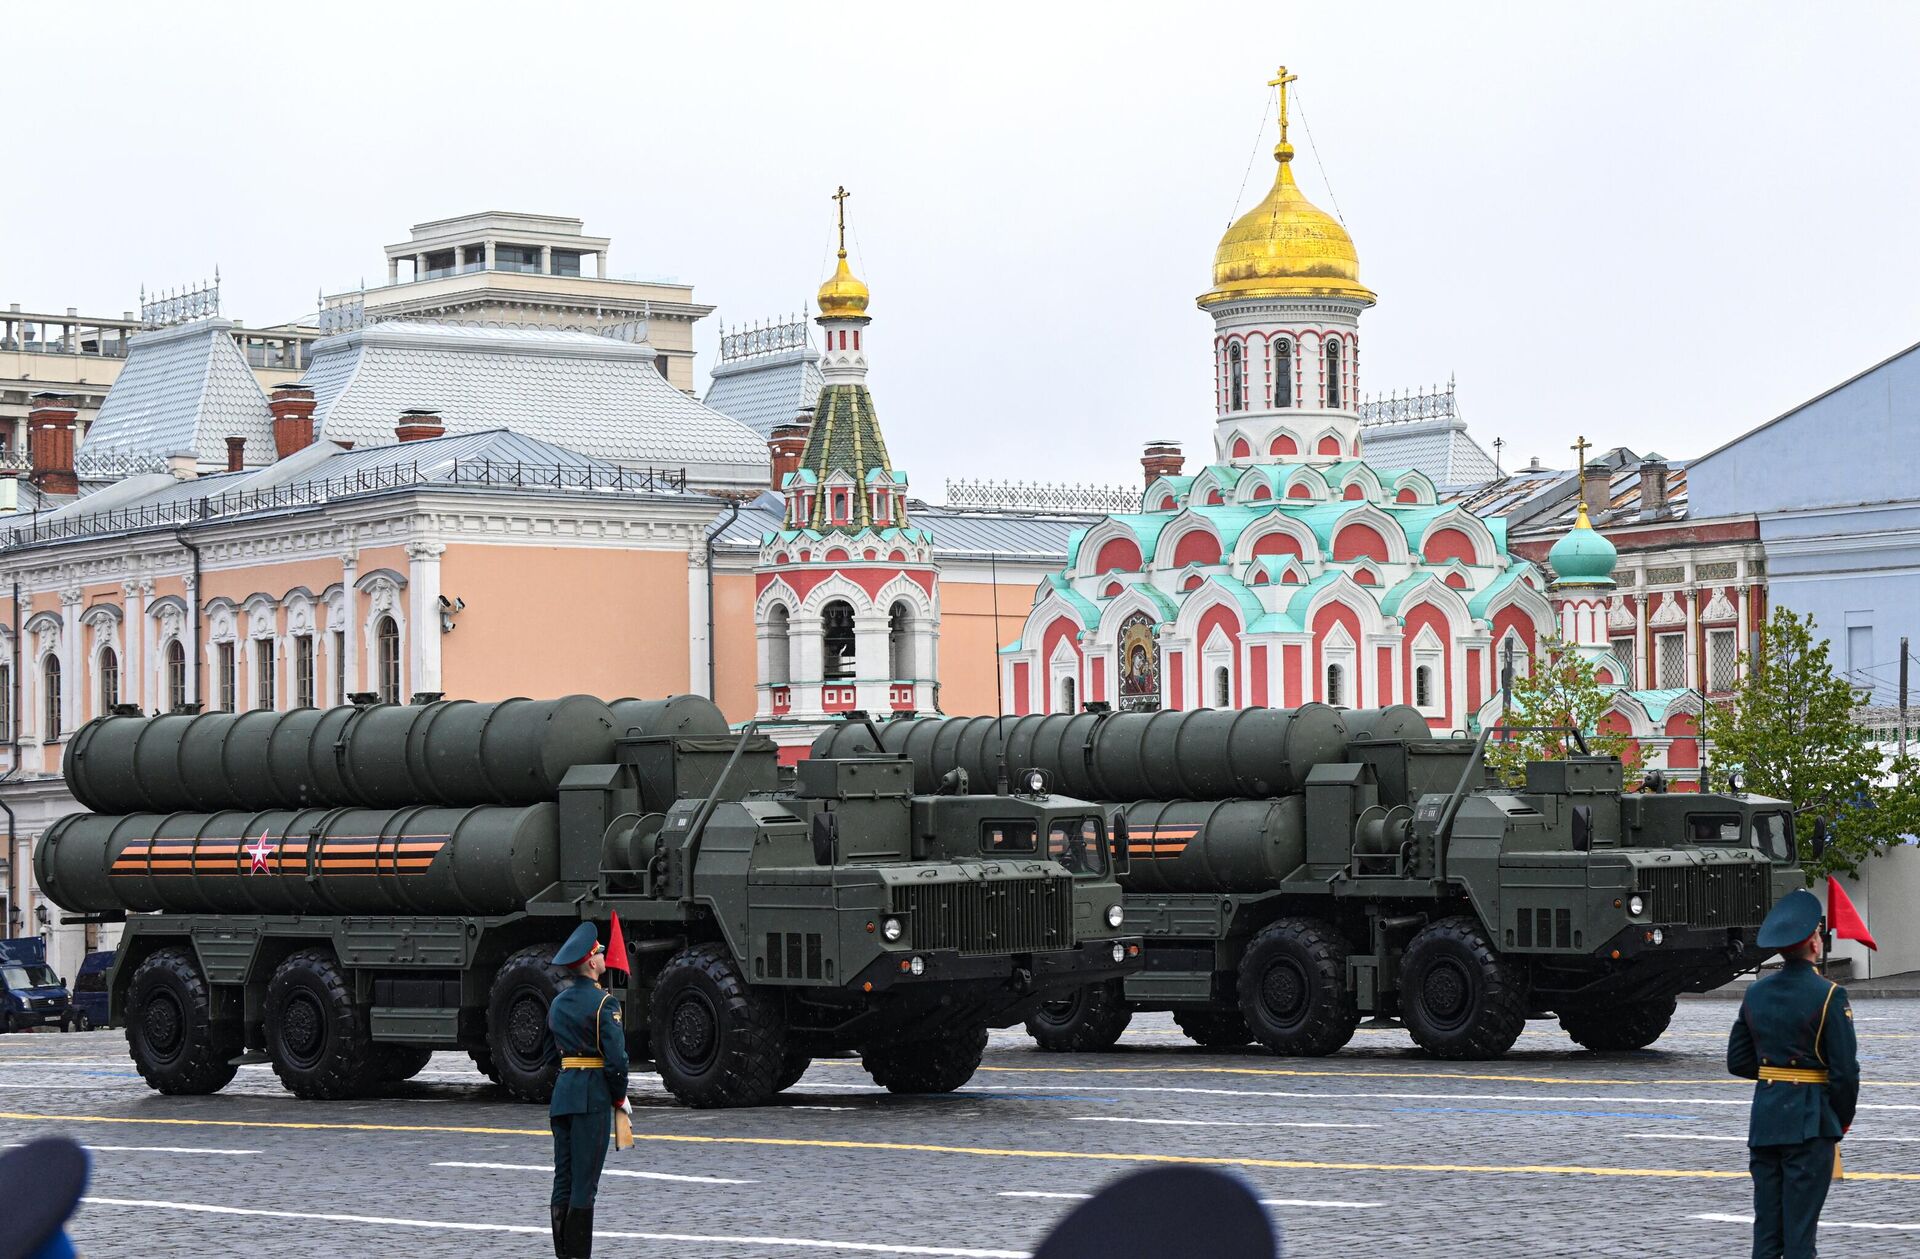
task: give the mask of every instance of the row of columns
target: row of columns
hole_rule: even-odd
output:
[[[489,271],[497,269],[497,242],[490,239],[482,242],[480,248],[483,265],[482,269]],[[472,259],[469,255],[469,245],[457,244],[453,247],[455,272],[462,272]],[[425,251],[411,256],[414,281],[426,279],[428,270]],[[553,275],[552,263],[553,247],[544,243],[540,248],[540,274]],[[604,249],[592,251],[595,262],[595,278],[606,278],[606,253]],[[389,255],[389,284],[399,284],[399,267],[403,255]]]

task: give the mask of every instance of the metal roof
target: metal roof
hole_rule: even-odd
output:
[[[915,527],[930,534],[936,559],[984,558],[990,554],[1003,558],[1064,564],[1070,535],[1098,520],[1099,516],[956,510],[909,500],[910,518]],[[784,525],[785,501],[770,491],[743,505],[738,519],[715,535],[716,546],[739,550],[758,550],[765,535],[781,531]]]
[[[712,382],[702,403],[736,420],[766,438],[775,426],[793,421],[801,410],[815,406],[822,386],[822,377],[817,365],[820,353],[808,344],[775,353],[715,365],[711,372]]]
[[[316,432],[327,440],[381,445],[393,443],[393,431],[403,409],[434,408],[451,434],[506,428],[590,456],[625,464],[685,468],[696,482],[736,485],[765,484],[768,456],[764,440],[742,424],[689,398],[658,375],[652,347],[580,332],[551,329],[505,329],[406,321],[379,323],[315,342],[311,367],[301,382],[314,391]]]
[[[90,456],[163,457],[192,452],[202,466],[225,468],[227,436],[246,438],[246,460],[253,467],[271,462],[275,456],[268,400],[232,337],[233,323],[224,319],[210,318],[132,336],[126,363],[106,396],[78,455],[83,465]]]
[[[1369,425],[1361,429],[1365,460],[1378,468],[1401,467],[1418,469],[1442,489],[1477,486],[1500,474],[1494,460],[1468,435],[1464,421],[1449,418]]]

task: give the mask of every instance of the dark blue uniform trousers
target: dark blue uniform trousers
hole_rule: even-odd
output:
[[[1836,1141],[1829,1139],[1815,1139],[1795,1144],[1750,1147],[1750,1169],[1754,1185],[1755,1219],[1752,1259],[1813,1259],[1817,1252],[1817,1225],[1833,1174]]]
[[[551,1205],[558,1208],[587,1209],[594,1205],[599,1181],[610,1143],[612,1120],[611,1109],[598,1109],[585,1113],[549,1117],[554,1143],[554,1180]]]

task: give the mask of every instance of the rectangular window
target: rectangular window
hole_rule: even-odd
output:
[[[13,718],[13,695],[11,666],[0,666],[0,740],[11,741]]]
[[[1733,689],[1737,677],[1738,641],[1737,631],[1733,629],[1712,629],[1707,632],[1708,678],[1707,688],[1711,691],[1719,692]]]
[[[1635,640],[1632,635],[1611,638],[1612,651],[1625,672],[1625,680],[1628,686],[1633,685],[1635,662],[1634,656]]]
[[[277,707],[277,664],[273,639],[261,639],[253,642],[256,658],[256,708],[270,710]]]
[[[1033,853],[1037,851],[1037,828],[1033,821],[990,821],[982,824],[983,850],[989,853]]]
[[[853,349],[858,352],[861,348],[861,334],[859,329],[853,330]]]
[[[1687,687],[1685,656],[1685,633],[1664,633],[1656,636],[1655,644],[1657,671],[1655,680],[1657,687],[1671,689]]]
[[[237,709],[236,643],[229,641],[217,644],[217,677],[219,689],[219,710],[231,712]]]
[[[301,708],[315,707],[314,642],[312,635],[301,635],[294,638],[295,687],[294,706]]]
[[[332,641],[335,689],[332,699],[335,704],[343,704],[347,702],[347,673],[345,655],[345,647],[346,637],[344,631],[336,630],[332,632]]]

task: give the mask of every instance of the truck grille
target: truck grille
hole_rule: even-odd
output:
[[[1754,864],[1699,867],[1650,869],[1640,871],[1641,886],[1652,897],[1651,916],[1657,921],[1686,923],[1694,926],[1717,927],[1758,926],[1769,909],[1770,867]]]
[[[1065,948],[1072,945],[1073,907],[1072,881],[1069,877],[899,886],[893,890],[892,912],[908,916],[908,939],[914,948],[936,949],[953,948],[964,954],[992,954]]]

